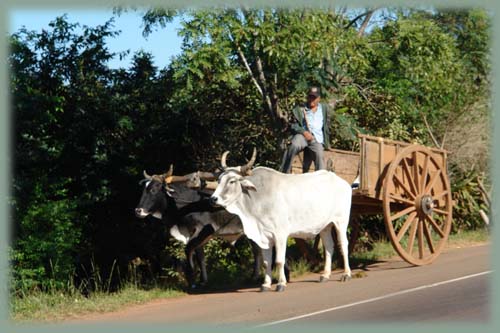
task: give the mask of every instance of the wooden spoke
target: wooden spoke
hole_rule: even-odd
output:
[[[432,189],[440,175],[442,171],[440,169],[436,171],[431,178],[431,179],[424,192],[425,193],[430,193],[431,188]]]
[[[412,255],[413,250],[414,242],[416,235],[417,231],[418,223],[414,223],[411,227],[409,238],[408,237],[407,252],[410,254],[408,255]]]
[[[410,226],[414,220],[417,214],[416,212],[412,212],[407,219],[401,228],[397,235],[397,239],[396,237],[397,242],[400,242],[403,237]]]
[[[414,201],[407,199],[401,197],[394,194],[391,194],[390,196],[393,200],[404,203],[410,205],[414,205]]]
[[[423,230],[423,222],[419,220],[418,227],[418,243],[419,253],[419,257],[421,260],[424,256],[424,239]]]
[[[409,195],[411,199],[415,200],[416,197],[406,185],[396,174],[394,174],[394,178],[399,185],[399,186],[403,188],[405,192]]]
[[[435,200],[439,200],[442,197],[448,194],[449,192],[450,191],[446,190],[442,192],[437,194],[433,195],[433,199]]]
[[[441,229],[437,223],[433,218],[432,216],[428,215],[426,217],[427,221],[429,221],[435,231],[435,232],[439,234],[441,238],[445,237],[445,235],[443,231]]]
[[[428,174],[428,164],[431,156],[427,155],[426,156],[423,167],[422,168],[422,177],[420,182],[419,191],[422,192],[425,188],[427,178]]]
[[[406,159],[403,159],[402,162],[403,166],[403,170],[406,174],[408,180],[409,178],[409,184],[411,188],[413,194],[416,196],[418,193],[412,174],[411,176],[410,168],[407,163]],[[402,183],[401,181],[400,183]]]
[[[434,212],[444,215],[448,215],[449,213],[450,212],[446,211],[440,209],[434,208],[433,211]]]
[[[422,223],[424,231],[424,234],[427,241],[428,246],[431,253],[435,253],[434,245],[432,241],[432,237],[431,236],[430,231],[427,225],[423,220]]]
[[[412,181],[414,185],[416,192],[415,191],[416,194],[420,193],[419,184],[418,156],[417,152],[413,152],[412,156],[413,162],[413,176]]]
[[[391,215],[391,220],[393,221],[399,218],[412,212],[416,211],[416,208],[413,206],[409,207],[408,207],[405,209],[392,216]]]

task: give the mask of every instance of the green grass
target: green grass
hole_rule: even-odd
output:
[[[42,292],[33,292],[22,297],[11,297],[11,318],[17,322],[57,322],[65,319],[69,319],[92,313],[100,313],[118,310],[126,305],[139,304],[160,298],[176,297],[184,294],[183,292],[175,290],[165,290],[156,288],[148,290],[141,290],[132,285],[114,293],[98,292],[92,294],[89,298],[82,296],[80,292],[63,293],[52,292],[48,293]]]
[[[391,258],[397,254],[393,248],[391,243],[387,241],[377,241],[372,244],[373,247],[369,250],[357,251],[350,254],[350,261],[355,262],[368,262],[381,260]]]
[[[358,262],[364,263],[381,260],[388,259],[397,255],[396,251],[394,250],[390,241],[377,241],[372,244],[373,246],[372,250],[360,251],[356,251],[350,255],[350,260],[354,262]],[[464,231],[450,235],[446,245],[447,248],[454,248],[467,247],[487,243],[490,238],[490,234],[488,230],[484,229],[480,229],[472,231]]]
[[[490,232],[486,229],[479,229],[472,231],[464,231],[453,234],[449,236],[448,243],[448,247],[464,247],[477,245],[482,244],[489,242],[490,238]]]
[[[303,258],[301,258],[297,260],[293,260],[289,262],[290,276],[291,279],[293,279],[308,273],[312,270],[312,268],[309,262]]]

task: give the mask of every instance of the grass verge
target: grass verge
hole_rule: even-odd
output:
[[[490,242],[490,232],[486,229],[479,229],[474,231],[465,231],[450,235],[447,244],[448,248],[455,248],[468,247],[472,246],[481,245]]]
[[[11,317],[13,321],[18,323],[35,322],[57,322],[92,313],[100,313],[114,311],[128,305],[144,303],[155,299],[173,297],[179,296],[185,293],[175,290],[167,290],[156,288],[148,290],[143,290],[139,289],[134,286],[129,286],[115,293],[97,292],[88,297],[84,297],[78,292],[64,293],[50,292],[52,293],[40,292],[33,292],[22,297],[11,297]]]
[[[446,246],[446,248],[459,248],[480,245],[489,242],[490,238],[490,234],[488,230],[484,229],[480,229],[472,231],[463,231],[449,236]],[[390,241],[377,241],[372,244],[373,246],[371,250],[363,251],[357,251],[350,255],[350,261],[356,262],[367,262],[388,259],[398,255],[393,248]]]

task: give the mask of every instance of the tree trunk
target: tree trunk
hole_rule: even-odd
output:
[[[358,37],[364,36],[363,35],[364,33],[374,12],[377,9],[372,9],[367,12],[362,24],[358,32]]]

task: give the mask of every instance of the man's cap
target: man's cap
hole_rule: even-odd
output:
[[[322,94],[320,94],[320,90],[319,87],[313,86],[309,88],[307,94],[308,96],[312,95],[313,96],[318,97]]]

